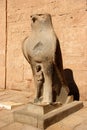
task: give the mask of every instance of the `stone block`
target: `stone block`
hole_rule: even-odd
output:
[[[6,25],[6,15],[5,8],[6,4],[5,6],[5,0],[1,1],[0,2],[0,35],[1,33],[0,38],[0,76],[1,74],[0,79],[0,87],[1,89],[5,87],[5,53],[6,39],[6,27],[5,29]]]
[[[73,0],[69,1],[71,0],[66,0],[67,12],[73,12],[75,10],[86,9],[86,0],[79,0],[77,1]]]
[[[34,104],[30,104],[26,107],[24,109],[20,110],[14,112],[14,120],[19,122],[28,124],[41,129],[44,129],[53,124],[61,120],[71,114],[77,111],[83,107],[83,103],[80,101],[74,101],[74,102],[61,106],[61,107],[49,105],[45,106],[38,106]]]

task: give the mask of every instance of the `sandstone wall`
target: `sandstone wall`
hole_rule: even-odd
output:
[[[6,1],[4,0],[0,0],[0,89],[3,88],[5,88],[5,53],[6,49],[5,51],[6,41]]]
[[[73,72],[74,79],[78,87],[80,92],[81,98],[87,100],[87,78],[86,80],[87,74],[87,23],[87,1],[85,0],[8,0],[7,3],[7,60],[7,64],[6,87],[9,89],[29,90],[32,91],[32,72],[29,65],[22,55],[21,46],[23,39],[29,35],[31,31],[30,22],[30,15],[36,13],[49,13],[52,15],[54,28],[58,37],[59,37],[61,47],[63,56],[64,68],[65,69],[67,68],[72,70]],[[5,38],[4,31],[2,36],[0,36],[0,52],[4,53],[4,47],[5,43],[4,36]],[[4,86],[4,73],[1,80],[0,78],[0,87]],[[4,68],[1,59],[0,62],[1,66],[0,71],[1,76]],[[5,22],[5,20],[0,26],[1,30],[3,30]],[[0,18],[4,19],[4,15],[0,12]],[[4,6],[0,6],[1,11],[1,7],[4,11]],[[0,2],[2,2],[2,4],[4,0],[1,0]],[[5,54],[3,54],[3,59],[4,61],[4,56]],[[1,58],[1,54],[0,55]]]

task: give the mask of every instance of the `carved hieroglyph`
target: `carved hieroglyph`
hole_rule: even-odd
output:
[[[62,57],[59,42],[57,37],[54,31],[50,14],[36,14],[31,16],[31,23],[32,31],[31,36],[25,39],[22,47],[23,53],[25,57],[31,66],[34,78],[34,81],[36,89],[36,96],[34,102],[38,103],[38,102],[42,103],[46,103],[49,104],[57,101],[62,103],[66,102],[66,101],[68,94],[69,91],[64,78],[63,73],[63,68]]]

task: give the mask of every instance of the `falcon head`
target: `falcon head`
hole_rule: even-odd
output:
[[[51,16],[50,14],[37,14],[29,16],[31,17],[31,24],[32,28],[35,28],[33,29],[37,28],[38,30],[38,28],[49,27],[51,25],[52,27],[52,23]]]

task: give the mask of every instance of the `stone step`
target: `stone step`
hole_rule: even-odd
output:
[[[38,106],[34,104],[34,106],[32,107],[33,104],[30,103],[28,106],[21,110],[15,111],[14,114],[14,120],[17,122],[25,123],[41,129],[44,129],[53,124],[61,120],[71,114],[77,111],[83,107],[83,102],[79,101],[74,101],[71,103],[67,104],[60,107],[55,107],[55,109],[50,109],[50,111],[47,109],[51,108],[51,106],[47,107],[42,106]],[[48,112],[47,110],[45,114],[44,112],[44,108],[48,110]],[[38,109],[38,113],[37,111],[37,107],[40,108],[42,109]],[[29,107],[30,105],[30,109]],[[42,111],[43,109],[43,113]]]

